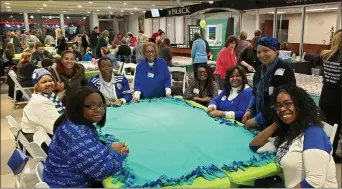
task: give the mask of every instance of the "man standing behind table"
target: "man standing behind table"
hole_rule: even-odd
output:
[[[13,42],[15,50],[15,54],[17,54],[21,53],[21,49],[22,49],[21,45],[20,36],[19,38],[20,34],[20,30],[19,29],[15,29],[14,32],[13,38]]]
[[[249,46],[250,44],[251,43],[246,40],[247,38],[247,33],[243,31],[241,31],[240,34],[240,38],[238,42],[237,46],[235,50],[235,54],[238,61],[239,63],[240,61],[240,55],[243,49]]]
[[[100,30],[98,26],[94,27],[94,29],[90,36],[90,46],[92,50],[93,55],[96,56],[96,48],[98,41],[99,36],[100,38]],[[93,57],[96,58],[98,57]]]

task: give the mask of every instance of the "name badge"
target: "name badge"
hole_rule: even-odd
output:
[[[283,75],[285,71],[285,69],[283,68],[278,68],[275,73],[274,75],[276,75],[283,76]]]
[[[275,87],[271,86],[269,88],[269,96],[271,96],[273,94],[274,88]]]
[[[154,78],[154,74],[152,73],[148,73],[147,77],[152,78]]]
[[[220,99],[223,101],[227,99],[227,96],[224,96]]]
[[[193,89],[193,93],[198,94],[199,94],[199,89],[195,88]]]

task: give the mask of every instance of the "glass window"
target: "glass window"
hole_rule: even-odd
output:
[[[262,35],[265,36],[273,36],[273,28],[274,24],[273,23],[274,17],[274,13],[275,9],[273,8],[267,8],[265,9],[259,9],[259,26],[258,28],[262,31]],[[253,36],[254,38],[254,34],[253,32]]]
[[[243,31],[247,33],[247,40],[252,40],[254,36],[254,33],[256,29],[256,10],[251,10],[253,11],[246,11],[246,12],[242,14],[242,26],[241,31]]]
[[[289,50],[298,55],[299,54],[299,50],[301,35],[302,12],[302,8],[298,7],[289,8],[283,8],[277,9],[277,31],[276,35],[279,43],[280,43],[280,50]]]
[[[303,51],[308,55],[319,55],[323,49],[329,49],[329,46],[332,34],[336,31],[337,18],[338,14],[338,4],[332,4],[330,5],[320,5],[310,6],[306,7],[304,37]]]

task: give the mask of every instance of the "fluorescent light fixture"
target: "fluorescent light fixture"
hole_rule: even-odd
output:
[[[162,8],[158,10],[164,10]]]
[[[99,11],[101,10],[97,10],[95,11]]]
[[[9,9],[12,7],[8,6],[5,8]]]
[[[145,13],[146,13],[146,11],[142,11]]]
[[[35,17],[32,15],[29,17],[32,19]]]
[[[6,6],[7,5],[11,4],[9,2],[5,2]]]
[[[78,8],[82,8],[82,6],[80,5],[78,5]]]
[[[108,9],[111,9],[110,5],[109,7],[108,5]]]
[[[336,10],[339,8],[335,7],[333,8],[325,8],[311,9],[307,9],[306,11],[310,12],[315,11],[319,11],[332,10]]]
[[[89,1],[88,3],[92,4],[94,2]]]
[[[72,9],[68,9],[72,11],[74,10]]]
[[[127,5],[127,3],[125,2],[122,4]]]
[[[44,9],[42,8],[38,8],[42,10]]]
[[[70,19],[69,15],[68,17],[67,15],[67,19]]]
[[[83,17],[83,19],[86,19],[86,17]]]
[[[134,14],[132,11],[130,14]]]
[[[213,4],[213,1],[209,1],[209,4]]]
[[[48,5],[44,4],[42,5],[46,7]]]
[[[90,14],[92,12],[89,11],[86,13]]]
[[[113,14],[113,12],[110,12],[110,14]]]
[[[125,12],[122,10],[120,10],[120,12]]]
[[[67,12],[65,10],[62,12]]]
[[[134,7],[135,10],[138,10],[136,9],[138,8]]]

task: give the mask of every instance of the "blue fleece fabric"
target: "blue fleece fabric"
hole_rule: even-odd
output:
[[[166,97],[166,93],[165,88],[171,88],[171,79],[169,69],[167,64],[165,60],[157,57],[154,62],[153,67],[150,67],[149,63],[148,63],[147,59],[145,59],[140,63],[137,65],[136,70],[134,86],[134,91],[140,91],[141,93],[140,99],[146,98],[165,97]]]

